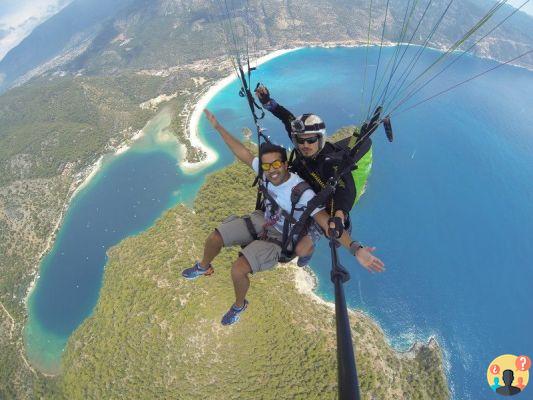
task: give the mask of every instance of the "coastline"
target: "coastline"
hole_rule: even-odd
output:
[[[196,172],[215,162],[218,158],[218,154],[203,143],[199,136],[199,123],[202,116],[203,109],[212,99],[217,93],[236,79],[235,77],[230,75],[223,79],[218,81],[206,90],[201,92],[200,97],[200,101],[196,104],[188,122],[190,140],[195,147],[199,147],[203,150],[213,152],[206,159],[198,163],[190,163],[184,162],[179,165],[188,172]],[[76,175],[77,179],[71,184],[71,188],[67,196],[68,200],[65,204],[52,234],[46,248],[40,256],[35,278],[28,289],[24,302],[26,303],[29,296],[34,287],[36,282],[39,277],[38,273],[42,258],[49,250],[55,240],[56,234],[63,220],[64,215],[75,195],[88,184],[101,168],[103,163],[103,155],[95,163]],[[136,140],[144,135],[144,128],[138,132],[130,139],[128,139],[112,153],[105,154],[107,155],[118,155],[128,150],[132,144],[131,142]],[[300,49],[301,47],[296,48],[276,51],[258,59],[257,65],[266,62],[283,54]],[[334,304],[326,301],[313,292],[314,287],[311,286],[310,294],[314,300],[334,309]],[[329,47],[364,47],[365,44],[350,45],[344,44],[330,44]],[[373,320],[373,318],[360,311],[350,310],[350,313],[360,314]],[[420,342],[415,342],[407,353],[417,349],[414,348],[420,345]],[[310,47],[328,47],[328,45],[318,44]],[[435,336],[429,336],[429,342],[436,341]],[[303,290],[309,290],[305,286]]]
[[[348,314],[352,317],[364,319],[375,325],[385,338],[387,342],[399,357],[409,359],[414,359],[419,351],[424,347],[432,349],[439,349],[442,356],[442,364],[443,372],[446,378],[451,395],[451,399],[455,398],[455,389],[451,375],[451,368],[450,353],[440,342],[436,333],[429,335],[426,339],[416,338],[414,340],[406,350],[402,350],[395,347],[391,338],[383,329],[376,319],[372,316],[367,314],[364,311],[348,308]],[[335,313],[335,303],[327,301],[318,295],[315,290],[318,286],[318,278],[311,268],[307,267],[297,267],[296,262],[292,261],[285,266],[280,265],[278,268],[290,268],[294,269],[294,282],[296,290],[300,293],[309,297],[311,301],[324,306],[330,309],[332,313]]]
[[[294,269],[294,281],[297,291],[309,297],[315,303],[325,306],[335,313],[335,304],[325,300],[314,291],[318,285],[318,279],[314,272],[308,267],[298,267],[295,262],[289,262],[286,267]],[[348,313],[355,318],[363,318],[370,321],[375,324],[391,346],[400,356],[408,358],[414,358],[418,350],[423,346],[438,347],[442,350],[444,359],[445,351],[440,344],[436,334],[432,334],[425,340],[415,340],[407,350],[400,350],[394,347],[392,342],[389,337],[373,317],[360,310],[352,309],[348,307]],[[445,370],[448,370],[448,366],[444,365]]]
[[[143,128],[134,132],[132,136],[126,138],[117,144],[108,143],[105,149],[105,153],[98,157],[98,159],[90,165],[73,175],[67,194],[59,215],[43,250],[39,253],[38,260],[31,274],[32,279],[26,290],[22,303],[25,307],[26,313],[24,322],[21,326],[20,330],[21,338],[25,337],[24,332],[28,322],[29,311],[29,300],[36,286],[41,275],[40,271],[43,260],[46,255],[54,245],[59,231],[64,221],[66,213],[75,197],[80,191],[89,185],[92,180],[99,172],[107,159],[115,157],[128,151],[137,141],[145,136],[150,123],[162,113],[168,111],[163,107],[159,112],[155,113],[146,123]],[[21,357],[28,368],[36,375],[36,371],[26,355],[25,341],[20,351]],[[39,373],[47,377],[54,377],[58,374],[45,372],[40,369]]]
[[[199,162],[193,162],[183,161],[179,164],[184,173],[195,173],[212,164],[218,160],[218,154],[210,147],[201,140],[199,134],[199,125],[204,110],[212,99],[223,89],[237,79],[235,75],[231,74],[213,83],[198,95],[196,100],[193,100],[194,106],[191,112],[187,115],[186,130],[187,136],[193,146],[206,153],[206,158]],[[251,67],[256,67],[282,55],[299,50],[303,47],[295,47],[293,48],[276,50],[260,57],[252,63]]]
[[[67,195],[67,199],[62,208],[60,214],[43,251],[39,254],[38,261],[33,273],[34,277],[27,289],[23,302],[27,310],[28,307],[28,300],[35,287],[40,276],[39,271],[43,258],[52,247],[65,216],[65,214],[75,196],[84,188],[88,185],[102,167],[104,156],[117,156],[127,151],[132,146],[134,142],[143,137],[147,124],[142,129],[138,131],[130,138],[123,141],[118,147],[114,148],[114,151],[100,156],[95,162],[81,171],[75,174]]]
[[[218,160],[218,154],[210,147],[199,138],[199,124],[202,117],[203,110],[216,95],[220,91],[237,79],[235,75],[231,74],[213,83],[198,94],[196,98],[191,101],[194,105],[192,111],[186,112],[187,120],[185,124],[186,134],[190,141],[192,146],[204,152],[207,156],[204,160],[197,162],[181,161],[180,166],[184,173],[195,173],[214,163]],[[393,47],[397,45],[406,45],[409,43],[400,43],[388,41],[381,43],[377,41],[344,40],[346,41],[318,42],[297,42],[293,43],[294,47],[275,50],[262,50],[268,53],[251,62],[253,67],[256,67],[282,55],[305,48],[334,48],[338,47],[353,48],[371,46]],[[447,50],[447,46],[435,42],[434,46],[427,46],[428,49],[442,52]],[[494,61],[503,64],[503,62],[486,55],[479,55],[468,52],[466,54],[482,59]],[[521,65],[509,63],[508,65],[521,68],[528,70],[533,70]],[[463,50],[457,49],[453,53],[461,53]],[[411,44],[411,46],[420,46],[415,44]]]
[[[185,124],[186,136],[190,141],[191,145],[206,154],[205,159],[197,162],[181,161],[179,165],[184,173],[194,174],[211,165],[218,160],[218,153],[201,140],[199,135],[200,133],[199,125],[204,110],[212,99],[223,89],[237,79],[234,73],[214,82],[206,88],[198,93],[190,102],[194,104],[190,110],[186,111],[186,120]],[[274,50],[263,50],[268,53],[251,62],[251,67],[257,67],[282,55],[297,51],[307,47],[312,48],[326,48],[345,47],[350,48],[370,46],[378,46],[380,42],[368,42],[353,40],[348,41],[326,42],[298,42],[292,47]],[[384,42],[382,46],[387,47],[396,46],[395,42]],[[182,144],[182,151],[185,155],[186,149]]]
[[[39,255],[37,264],[33,271],[33,279],[27,289],[23,302],[27,310],[28,300],[40,276],[39,271],[43,258],[53,245],[59,229],[63,221],[65,214],[73,199],[82,189],[88,185],[102,167],[104,156],[115,156],[126,152],[132,145],[136,141],[144,136],[145,130],[149,123],[158,113],[156,113],[145,125],[142,129],[138,131],[130,138],[123,141],[116,147],[112,147],[113,151],[102,155],[91,165],[74,175],[74,179],[70,186],[66,201],[44,249]],[[184,173],[194,174],[218,161],[218,154],[201,140],[199,136],[199,123],[205,107],[218,93],[218,92],[237,79],[233,73],[221,79],[216,81],[198,94],[192,101],[194,105],[191,112],[187,113],[186,131],[191,144],[207,154],[207,158],[199,162],[192,162],[182,161],[178,164]],[[356,41],[343,41],[341,42],[307,43],[289,48],[274,50],[264,50],[268,53],[254,60],[251,66],[256,67],[278,57],[301,49],[305,47],[362,47],[367,43]],[[139,105],[147,104],[151,106],[153,101],[156,100],[157,105],[168,98],[160,96]],[[185,153],[184,145],[180,145],[182,152]],[[380,43],[370,43],[370,45],[377,45]],[[169,98],[173,98],[172,94]]]

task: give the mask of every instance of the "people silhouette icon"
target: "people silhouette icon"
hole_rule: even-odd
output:
[[[514,380],[514,373],[512,370],[508,369],[503,371],[503,381],[505,385],[498,388],[496,390],[497,393],[506,396],[511,396],[517,394],[521,392],[521,389],[518,387],[512,386],[512,384]]]
[[[492,390],[496,392],[497,388],[501,387],[500,386],[499,381],[499,377],[494,377],[494,381],[493,385],[491,385]]]
[[[518,377],[518,382],[517,387],[518,387],[521,389],[519,390],[523,390],[525,386],[523,383],[523,377]]]

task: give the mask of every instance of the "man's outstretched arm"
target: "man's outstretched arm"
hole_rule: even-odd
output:
[[[341,245],[349,250],[357,259],[362,266],[371,272],[382,272],[384,269],[384,263],[377,257],[371,253],[377,248],[373,247],[358,247],[360,246],[350,247],[354,242],[348,233],[344,230],[341,236],[337,240]],[[329,226],[329,215],[325,210],[321,210],[313,216],[315,220],[325,232],[328,232]]]
[[[235,138],[218,122],[216,118],[209,110],[205,109],[204,112],[208,120],[215,130],[217,130],[224,141],[228,147],[239,160],[252,167],[252,162],[254,157],[250,150],[247,149],[240,141]]]

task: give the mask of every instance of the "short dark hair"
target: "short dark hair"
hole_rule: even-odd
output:
[[[287,153],[285,148],[279,145],[274,144],[270,142],[263,142],[260,146],[260,154],[262,155],[268,153],[279,153],[281,157],[281,161],[286,162],[287,160]]]

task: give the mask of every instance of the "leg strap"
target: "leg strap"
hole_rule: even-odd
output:
[[[253,224],[250,216],[248,215],[246,215],[242,217],[250,234],[255,241],[256,239],[257,241],[258,237],[257,233]]]
[[[292,252],[289,254],[284,253],[283,250],[279,257],[278,262],[282,263],[286,263],[290,261],[296,257],[294,253]],[[282,242],[279,240],[274,238],[268,237],[267,236],[264,240],[275,244],[281,247],[282,248]]]

